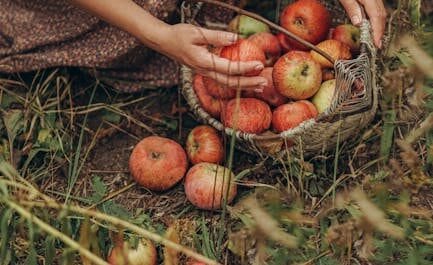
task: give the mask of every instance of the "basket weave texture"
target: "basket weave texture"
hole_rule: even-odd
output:
[[[181,69],[181,90],[195,117],[200,121],[210,125],[227,135],[237,137],[236,148],[258,156],[280,158],[289,154],[298,157],[305,157],[317,155],[334,148],[340,142],[355,138],[359,135],[360,130],[368,125],[375,115],[378,105],[378,89],[376,83],[376,50],[372,42],[371,28],[368,20],[364,19],[360,27],[361,33],[361,51],[358,57],[350,60],[337,60],[334,65],[336,80],[336,87],[331,106],[323,113],[314,119],[305,121],[297,127],[278,134],[269,131],[261,135],[245,133],[227,128],[219,121],[210,116],[201,106],[193,88],[193,71],[184,65]],[[331,13],[333,26],[343,23],[350,23],[338,0],[322,1]],[[186,16],[185,20],[189,23],[197,23]],[[354,87],[359,88],[354,91]],[[199,9],[200,4],[195,10]],[[186,12],[191,14],[195,12]]]

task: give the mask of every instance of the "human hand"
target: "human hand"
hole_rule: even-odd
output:
[[[253,70],[260,70],[264,68],[263,63],[259,61],[243,62],[233,62],[227,59],[222,58],[208,51],[207,46],[212,45],[216,47],[221,47],[233,44],[237,41],[238,37],[236,34],[228,32],[211,30],[206,29],[187,24],[177,24],[170,27],[167,40],[161,44],[160,51],[175,60],[193,69],[201,75],[215,79],[216,81],[229,87],[239,87],[243,89],[261,89],[267,85],[267,80],[261,76],[247,77],[244,74]]]
[[[386,11],[382,0],[340,0],[341,4],[343,5],[347,12],[351,20],[354,25],[359,25],[362,19],[361,4],[364,8],[371,22],[372,27],[373,31],[373,37],[375,45],[379,48],[383,47],[382,46],[382,39],[384,32],[386,21]]]

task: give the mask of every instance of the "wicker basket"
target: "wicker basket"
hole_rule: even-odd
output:
[[[371,30],[369,21],[364,19],[360,27],[361,31],[361,52],[357,58],[350,60],[339,60],[335,62],[334,67],[337,82],[332,104],[327,110],[316,118],[304,122],[297,127],[278,134],[269,132],[260,135],[245,133],[224,127],[220,121],[213,118],[205,111],[201,107],[192,85],[193,73],[188,67],[182,66],[181,71],[181,86],[182,92],[187,102],[197,119],[212,126],[227,135],[237,137],[236,147],[249,153],[264,157],[270,156],[276,158],[289,154],[299,157],[317,155],[333,148],[340,142],[354,138],[359,134],[360,130],[369,124],[374,117],[378,104],[378,91],[375,78],[376,68],[376,51],[372,41]],[[337,0],[329,0],[324,3],[332,15],[334,25],[349,21],[346,17],[344,11]],[[198,6],[182,8],[185,21],[189,23],[197,23],[192,19],[201,5],[199,2]],[[354,91],[354,87],[359,88]]]

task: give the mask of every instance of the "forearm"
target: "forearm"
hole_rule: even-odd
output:
[[[109,23],[129,33],[139,39],[142,43],[151,48],[158,50],[161,44],[165,42],[169,33],[170,27],[171,26],[156,18],[144,9],[131,0],[71,0],[71,2],[89,12]]]

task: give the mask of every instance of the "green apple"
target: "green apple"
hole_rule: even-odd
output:
[[[250,17],[243,15],[237,15],[229,24],[228,30],[232,32],[238,33],[241,37],[246,38],[256,33],[263,32],[270,32],[270,30],[269,26],[262,22]]]
[[[334,79],[323,82],[317,93],[316,93],[312,99],[312,103],[314,104],[316,108],[319,113],[322,113],[330,107],[334,96],[336,85],[336,79]]]

